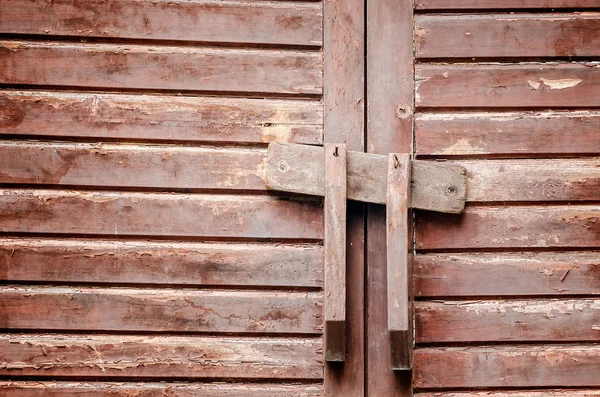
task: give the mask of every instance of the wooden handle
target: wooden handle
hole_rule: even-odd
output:
[[[413,342],[412,256],[412,216],[410,211],[411,185],[411,160],[409,154],[390,154],[388,162],[387,203],[386,213],[387,223],[387,291],[388,331],[390,340],[391,360],[391,370],[412,370]]]
[[[325,184],[324,207],[324,290],[325,332],[325,357],[327,361],[344,361],[346,340],[345,336],[346,328],[346,211],[347,193],[346,148],[344,144],[325,144]]]

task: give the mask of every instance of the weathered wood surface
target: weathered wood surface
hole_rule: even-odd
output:
[[[418,343],[446,342],[541,341],[600,341],[600,299],[541,299],[537,300],[503,300],[481,301],[439,301],[417,302],[415,306],[416,339]]]
[[[462,12],[465,10],[490,9],[488,10],[501,9],[517,9],[554,8],[597,8],[598,4],[596,0],[505,0],[501,1],[493,0],[415,0],[415,10],[448,10],[446,11],[456,10]]]
[[[513,206],[467,207],[461,216],[427,213],[420,214],[417,221],[416,236],[417,249],[458,249],[481,248],[512,248],[587,247],[600,246],[600,208],[596,205],[555,205],[551,206]]]
[[[0,238],[0,280],[26,282],[140,284],[207,286],[321,287],[323,283],[323,248],[318,245],[291,245],[175,242],[165,241],[112,241],[108,240],[7,238]]]
[[[416,57],[429,59],[442,58],[541,57],[592,57],[600,55],[600,13],[562,14],[497,14],[475,15],[432,15],[416,16],[415,23]]]
[[[93,192],[50,190],[4,189],[0,195],[0,232],[112,235],[139,235],[205,237],[323,239],[323,216],[320,202],[306,202],[286,201],[266,196],[249,196],[153,193]]]
[[[11,329],[130,331],[215,332],[220,333],[239,332],[262,333],[293,333],[320,334],[322,329],[322,295],[316,292],[221,291],[207,290],[59,287],[5,287],[0,288],[0,306],[2,313],[0,320],[0,328]]]
[[[90,93],[0,90],[0,135],[18,135],[34,137],[70,137],[78,139],[102,139],[180,141],[233,143],[264,143],[274,141],[293,142],[307,144],[321,144],[323,132],[323,109],[319,101],[293,100],[197,97]]]
[[[325,186],[324,171],[323,148],[281,143],[270,143],[266,169],[267,184],[270,189],[313,195],[323,196]],[[413,160],[412,165],[413,182],[411,203],[412,208],[453,213],[460,213],[464,207],[464,199],[466,195],[466,178],[463,167],[427,161]],[[347,193],[348,199],[381,204],[386,203],[387,169],[387,156],[349,151],[347,162]]]
[[[444,254],[415,255],[414,269],[415,295],[423,297],[482,296],[584,295],[600,295],[600,251],[591,252],[560,252],[508,253]]]
[[[0,339],[0,375],[5,376],[90,377],[105,378],[115,377],[180,378],[259,378],[322,379],[322,354],[318,351],[322,346],[321,339],[287,338],[275,338],[171,336],[87,335],[38,334],[34,335],[14,334],[1,334]]]
[[[64,36],[193,41],[231,43],[305,45],[318,46],[322,44],[322,6],[320,2],[309,3],[303,2],[232,1],[222,2],[213,2],[209,0],[196,0],[180,2],[113,0],[97,0],[87,1],[84,8],[78,0],[71,0],[49,3],[43,0],[7,0],[0,2],[0,30],[4,33]]]
[[[584,111],[505,112],[433,113],[420,113],[416,115],[415,130],[417,154],[441,156],[498,155],[521,156],[551,154],[583,155],[600,153],[600,111]]]
[[[491,387],[596,387],[600,386],[600,345],[579,346],[577,345],[553,346],[533,345],[531,346],[497,346],[450,348],[437,348],[417,349],[415,357],[414,383],[416,388],[468,388]],[[535,395],[518,394],[519,397],[539,397]],[[581,396],[578,394],[558,394],[558,396]],[[485,395],[496,396],[488,390]],[[553,396],[545,392],[542,396]]]
[[[503,107],[507,108],[524,107],[594,107],[600,105],[600,65],[593,62],[589,64],[573,63],[539,64],[534,63],[512,64],[479,64],[475,65],[463,64],[452,65],[436,64],[422,64],[416,66],[416,77],[417,83],[415,95],[417,106],[450,108],[467,107]]]
[[[64,397],[155,397],[159,396],[170,397],[284,397],[292,396],[307,397],[323,397],[323,386],[319,384],[250,384],[236,383],[232,384],[212,383],[171,383],[133,382],[129,383],[123,382],[116,383],[106,382],[54,382],[50,381],[44,382],[20,381],[0,381],[0,397]]]
[[[596,397],[600,396],[600,390],[596,389],[550,389],[546,390],[525,390],[503,391],[487,391],[447,392],[438,392],[440,391],[430,392],[416,393],[415,397]]]
[[[322,94],[322,57],[319,52],[311,51],[257,49],[249,50],[215,48],[106,44],[43,42],[13,40],[0,42],[0,84],[72,86],[117,89],[145,89],[188,90],[292,94]]]
[[[390,346],[390,366],[392,370],[411,370],[413,363],[413,316],[412,225],[413,221],[410,209],[411,189],[411,156],[407,154],[389,154],[386,213],[387,231],[386,245],[387,257],[387,317]]]
[[[346,249],[347,185],[346,177],[347,173],[346,148],[345,144],[325,143],[324,149],[325,184],[324,199],[324,239],[323,243],[324,259],[324,312],[325,328],[324,332],[325,344],[325,359],[329,361],[344,362],[346,352]]]

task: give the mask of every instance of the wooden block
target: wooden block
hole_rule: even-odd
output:
[[[325,188],[325,170],[323,148],[295,144],[279,143],[269,143],[266,173],[266,181],[269,189],[313,195],[323,196]],[[460,213],[464,208],[467,182],[465,169],[460,166],[428,161],[412,160],[412,208],[451,213]],[[347,168],[347,199],[381,204],[385,204],[387,200],[386,192],[388,165],[387,156],[348,151]]]
[[[388,201],[386,210],[387,226],[387,309],[391,356],[391,370],[410,370],[412,366],[413,335],[412,314],[413,310],[412,295],[412,245],[411,232],[412,218],[410,212],[411,168],[410,154],[390,154],[387,190]]]
[[[346,148],[344,144],[325,143],[325,160],[324,239],[324,269],[325,285],[324,289],[325,331],[325,360],[330,361],[345,361],[346,287],[346,193],[347,189],[346,176]]]

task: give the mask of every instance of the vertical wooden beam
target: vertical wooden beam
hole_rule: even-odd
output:
[[[345,144],[325,143],[325,184],[324,207],[324,282],[325,340],[325,360],[342,362],[345,360],[346,304],[346,207],[347,194],[346,171],[346,161],[347,157]]]
[[[386,155],[392,152],[412,153],[413,132],[414,85],[413,78],[413,0],[367,0],[367,152]],[[390,371],[391,360],[388,335],[387,311],[383,309],[387,304],[386,241],[386,211],[384,206],[369,205],[367,219],[367,310],[367,338],[368,342],[366,372],[368,397],[383,396],[403,397],[412,395],[410,371]]]
[[[388,330],[390,342],[391,370],[412,370],[413,344],[413,313],[412,258],[412,217],[410,209],[411,191],[411,156],[407,154],[390,154],[389,158],[386,213],[387,211],[387,300]]]
[[[365,0],[324,0],[324,142],[346,143],[347,150],[364,151],[364,75],[365,71],[364,58],[364,22]],[[346,248],[347,288],[348,292],[346,306],[347,325],[346,334],[346,359],[344,363],[327,363],[325,369],[325,396],[364,397],[364,215],[364,204],[356,202],[349,202],[347,212],[347,244]]]

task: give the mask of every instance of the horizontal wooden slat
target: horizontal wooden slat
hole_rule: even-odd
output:
[[[47,397],[153,397],[161,396],[176,397],[285,397],[293,396],[306,397],[323,397],[323,386],[318,384],[303,385],[299,384],[288,385],[278,384],[197,383],[138,383],[82,382],[34,382],[12,381],[0,381],[0,397],[40,397],[40,395]]]
[[[134,140],[141,139],[179,141],[212,142],[258,143],[277,141],[311,144],[321,144],[323,132],[323,107],[319,101],[228,98],[138,95],[1,90],[0,95],[0,135],[8,135],[73,137],[77,138]]]
[[[590,158],[586,159],[516,160],[457,161],[453,163],[466,167],[468,179],[467,201],[483,202],[502,201],[569,201],[600,200],[600,158]]]
[[[219,244],[169,242],[45,239],[0,238],[0,280],[11,281],[141,284],[160,284],[244,286],[321,287],[323,283],[323,248],[318,245]]]
[[[88,192],[52,190],[4,189],[0,195],[0,232],[97,234],[114,235],[137,235],[209,237],[266,238],[321,239],[323,235],[323,216],[320,203],[287,201],[267,196],[244,196],[158,193]]]
[[[322,379],[322,354],[318,351],[322,346],[321,339],[278,338],[190,337],[78,335],[29,335],[1,334],[0,339],[0,375],[5,376],[93,377],[104,378],[110,377],[187,378],[279,378]]]
[[[466,113],[417,113],[415,122],[416,148],[418,155],[431,155],[454,156],[501,154],[512,155],[555,154],[600,154],[600,111],[561,112],[557,111],[546,111],[544,112],[517,112],[495,113],[474,112]]]
[[[503,391],[486,391],[480,392],[476,391],[460,392],[441,392],[437,391],[433,392],[416,393],[415,397],[596,397],[600,396],[600,390],[596,389],[557,389],[553,390],[543,390],[533,391],[529,390]]]
[[[92,87],[116,89],[162,89],[294,94],[322,94],[322,57],[319,52],[256,49],[250,50],[163,46],[16,41],[0,41],[0,83]]]
[[[418,10],[427,10],[431,9],[440,10],[458,10],[481,9],[523,9],[546,8],[597,8],[599,5],[597,0],[505,0],[501,1],[495,0],[415,0],[415,8]]]
[[[122,288],[17,287],[0,287],[0,328],[22,329],[128,331],[217,332],[254,332],[319,334],[322,329],[322,296],[316,292],[293,292],[186,290],[163,289],[159,290]]]
[[[511,248],[540,247],[593,247],[600,246],[600,207],[596,205],[557,205],[553,206],[519,206],[467,207],[461,216],[423,213],[418,214],[416,236],[417,249]]]
[[[256,149],[167,146],[49,142],[0,141],[0,183],[12,183],[120,187],[178,188],[193,189],[218,189],[265,190],[265,176],[266,150]]]
[[[436,342],[549,341],[600,341],[600,299],[554,299],[552,300],[505,300],[483,301],[441,301],[417,302],[415,307],[416,337],[417,342],[426,343]]]
[[[416,350],[415,357],[414,384],[416,388],[461,388],[494,387],[600,387],[600,346],[596,345],[586,346],[519,346],[452,348],[429,348]],[[519,397],[534,397],[526,394],[518,394]],[[563,396],[581,396],[578,394],[563,394]],[[543,396],[553,396],[548,392],[544,392]]]
[[[416,105],[420,107],[444,107],[448,108],[465,107],[585,107],[600,106],[600,68],[598,63],[582,64],[577,63],[567,64],[486,64],[470,65],[466,64],[450,65],[416,65],[417,86],[416,91]]]
[[[436,15],[416,16],[415,23],[416,57],[432,59],[436,58],[505,57],[569,57],[574,56],[591,57],[600,55],[600,19],[600,13],[586,13],[582,14],[499,14],[477,15]]]
[[[322,41],[322,3],[273,2],[263,1],[234,1],[216,2],[209,0],[194,0],[181,2],[113,0],[108,1],[98,0],[88,1],[84,7],[76,0],[71,0],[48,3],[43,0],[10,0],[0,2],[0,29],[1,33],[96,37],[196,41],[215,42],[306,45],[320,45]]]
[[[420,296],[514,296],[523,295],[527,296],[538,295],[600,295],[600,252],[513,253],[439,254],[415,255],[415,295]]]

